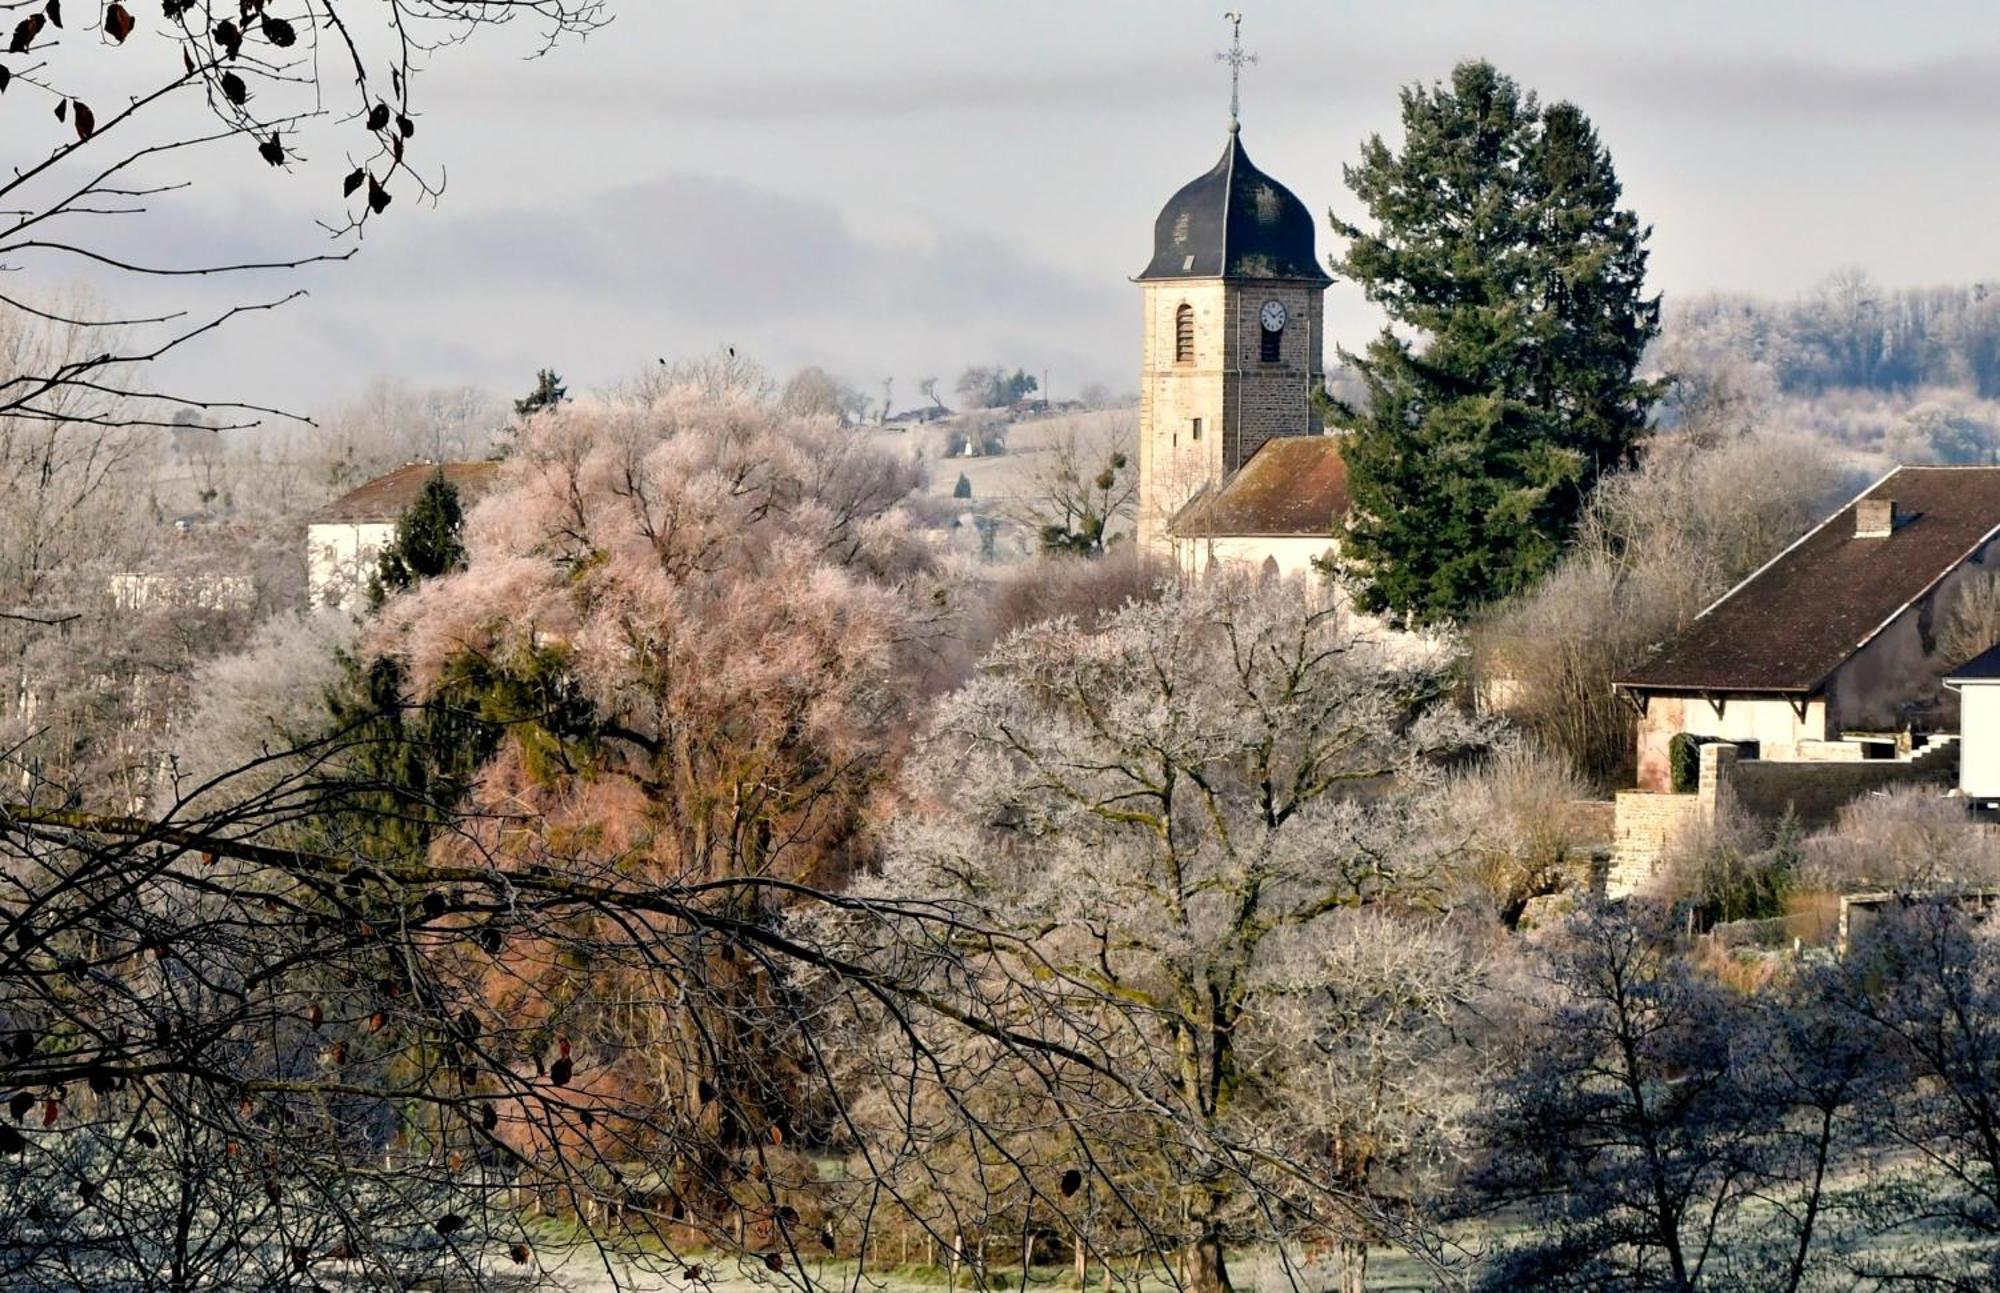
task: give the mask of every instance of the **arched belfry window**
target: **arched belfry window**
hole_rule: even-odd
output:
[[[1194,313],[1190,304],[1182,303],[1177,308],[1175,319],[1175,363],[1192,364],[1194,357]]]
[[[1260,362],[1267,363],[1280,362],[1283,331],[1281,328],[1276,330],[1260,329]]]

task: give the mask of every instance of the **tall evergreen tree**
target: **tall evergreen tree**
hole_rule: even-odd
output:
[[[338,761],[343,785],[341,807],[326,817],[331,846],[382,858],[420,852],[451,813],[479,767],[496,747],[500,728],[483,712],[480,680],[459,677],[426,702],[412,700],[401,663],[389,656],[368,660],[342,654],[342,677],[326,697],[331,729],[342,748]],[[466,554],[462,538],[463,509],[459,493],[439,468],[398,520],[395,535],[382,551],[368,590],[371,609],[378,609],[389,596],[464,567]]]
[[[1329,402],[1329,421],[1345,430],[1351,506],[1339,564],[1363,607],[1415,625],[1447,621],[1529,584],[1552,563],[1575,527],[1588,494],[1603,474],[1632,464],[1658,387],[1635,376],[1642,352],[1659,327],[1659,297],[1644,295],[1647,229],[1625,208],[1611,159],[1585,115],[1567,102],[1546,106],[1482,60],[1458,65],[1448,84],[1408,86],[1401,97],[1405,140],[1400,154],[1373,136],[1344,176],[1377,226],[1370,232],[1334,216],[1333,227],[1350,245],[1336,266],[1393,320],[1359,357],[1342,352],[1365,384],[1365,403]]]
[[[466,556],[462,540],[463,508],[459,493],[440,468],[430,476],[416,500],[398,519],[395,536],[378,557],[377,568],[370,581],[368,595],[371,609],[379,608],[387,597],[415,585],[418,581],[462,568]]]

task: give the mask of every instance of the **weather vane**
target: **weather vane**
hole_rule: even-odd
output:
[[[1229,64],[1231,71],[1230,126],[1233,131],[1238,127],[1240,73],[1243,65],[1257,63],[1257,55],[1243,51],[1240,38],[1241,13],[1232,11],[1222,15],[1232,26],[1232,41],[1230,50],[1216,54],[1217,61]]]

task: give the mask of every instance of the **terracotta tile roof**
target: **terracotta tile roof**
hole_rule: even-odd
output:
[[[1811,693],[1847,659],[2000,531],[2000,467],[1904,467],[1894,470],[1701,613],[1683,633],[1616,685],[1636,691],[1702,692],[1741,691]],[[1857,537],[1855,512],[1863,500],[1893,500],[1898,521],[1892,533],[1882,537]]]
[[[430,475],[441,469],[460,494],[462,504],[468,508],[495,485],[501,463],[493,461],[437,463],[412,463],[368,482],[326,504],[308,518],[309,524],[393,522],[417,499]]]
[[[1266,442],[1221,486],[1196,495],[1174,519],[1171,529],[1180,537],[1250,536],[1330,536],[1349,505],[1347,473],[1338,437],[1322,435],[1281,436]]]

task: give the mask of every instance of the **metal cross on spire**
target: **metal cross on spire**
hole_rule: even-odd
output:
[[[1243,51],[1240,38],[1242,13],[1233,11],[1222,15],[1232,26],[1232,43],[1228,51],[1216,53],[1216,61],[1229,64],[1231,71],[1230,127],[1232,132],[1238,129],[1240,80],[1240,73],[1243,65],[1257,63],[1257,55]]]

